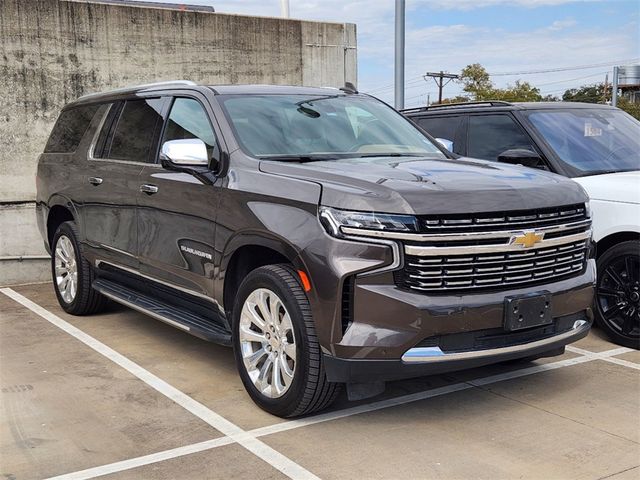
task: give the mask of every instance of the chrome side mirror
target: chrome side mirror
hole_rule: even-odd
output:
[[[442,146],[446,149],[451,152],[453,152],[453,149],[454,145],[453,141],[443,138],[435,138],[436,141]]]
[[[191,139],[185,139],[171,140],[166,142],[162,145],[160,157],[164,166],[167,161],[177,167],[205,167],[209,165],[209,157],[206,145],[202,140],[195,138]]]

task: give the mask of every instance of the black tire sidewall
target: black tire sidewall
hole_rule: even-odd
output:
[[[612,261],[621,256],[633,255],[640,256],[640,241],[636,240],[631,240],[620,243],[611,247],[604,252],[597,261],[598,288],[602,276],[607,267]],[[631,348],[640,349],[640,338],[627,336],[616,330],[603,318],[603,314],[596,291],[595,307],[596,309],[596,324],[616,343]]]
[[[77,237],[75,226],[72,222],[64,222],[58,228],[53,236],[51,252],[52,252],[51,261],[51,269],[54,286],[54,290],[57,298],[62,308],[69,313],[75,313],[79,308],[82,301],[82,293],[81,289],[84,284],[84,278],[85,272],[82,266],[82,257],[79,243]],[[58,240],[63,235],[69,238],[73,246],[77,269],[77,289],[76,294],[72,302],[68,303],[62,298],[57,286],[55,270],[55,251]]]
[[[259,268],[248,275],[239,288],[233,311],[233,347],[238,370],[242,381],[245,388],[255,403],[268,412],[280,416],[286,416],[295,410],[302,399],[308,379],[309,361],[309,339],[305,333],[303,308],[306,306],[300,304],[283,278],[276,271],[265,268]],[[255,290],[260,288],[269,289],[279,296],[291,318],[293,326],[297,350],[297,356],[294,377],[292,384],[283,396],[273,399],[264,396],[258,391],[249,377],[244,366],[239,340],[239,327],[240,313],[247,297]]]

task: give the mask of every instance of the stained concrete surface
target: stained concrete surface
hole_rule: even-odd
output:
[[[265,436],[260,439],[321,478],[334,479],[456,478],[597,479],[608,477],[623,480],[639,477],[640,453],[640,375],[637,370],[599,360],[587,362],[389,408]],[[2,350],[0,374],[3,407],[0,414],[0,475],[12,474],[16,478],[42,478],[219,437],[219,433],[88,348],[17,303],[0,294],[0,333]],[[51,284],[15,288],[20,293],[124,355],[246,430],[285,421],[260,411],[247,396],[236,374],[231,351],[202,341],[131,310],[114,305],[104,314],[84,317],[67,316],[57,304]],[[105,478],[129,479],[208,478],[282,478],[282,474],[240,446],[230,445],[113,474]],[[390,383],[383,399],[531,366],[531,363],[499,365],[432,377]],[[592,352],[618,348],[597,331],[575,345]],[[354,406],[342,395],[333,410]],[[570,352],[562,356],[537,362],[541,364],[579,356]],[[637,363],[637,351],[619,356]]]
[[[116,365],[0,293],[0,391],[2,407],[0,421],[0,473],[18,478],[41,478],[193,443],[221,436],[219,432],[187,412]]]
[[[357,83],[356,27],[352,24],[188,11],[188,8],[150,8],[138,5],[110,5],[92,1],[42,0],[0,0],[0,199],[0,230],[14,233],[0,238],[0,257],[44,254],[33,214],[36,186],[35,177],[37,161],[60,110],[65,104],[85,94],[138,84],[179,79],[192,80],[206,85],[255,83],[342,87],[346,81]],[[35,282],[45,278],[48,270],[44,260],[15,261],[6,258],[0,261],[0,284]]]

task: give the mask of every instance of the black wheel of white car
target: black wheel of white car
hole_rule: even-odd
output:
[[[92,288],[93,273],[88,262],[83,258],[80,245],[78,241],[77,228],[73,222],[64,222],[58,228],[53,238],[51,266],[55,292],[61,306],[66,312],[76,315],[83,315],[98,312],[107,300]]]
[[[599,326],[617,343],[631,348],[640,349],[640,241],[627,241],[609,248],[598,260],[597,265],[598,275],[597,298],[597,314],[596,319]]]
[[[291,417],[303,415],[325,408],[334,400],[339,391],[339,385],[326,380],[320,347],[315,334],[315,330],[308,300],[293,271],[287,265],[272,265],[256,269],[246,277],[239,289],[234,310],[234,348],[237,366],[244,386],[255,403],[268,412],[283,417]]]

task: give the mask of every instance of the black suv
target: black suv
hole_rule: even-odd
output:
[[[251,398],[264,409],[280,416],[297,416],[328,406],[345,383],[350,399],[379,394],[387,381],[515,359],[555,355],[590,331],[595,270],[590,247],[591,223],[586,194],[577,184],[551,173],[469,159],[455,159],[391,107],[348,86],[343,89],[272,86],[202,86],[187,82],[148,85],[83,97],[63,109],[40,159],[37,177],[37,206],[40,230],[51,254],[54,288],[61,306],[72,315],[98,312],[107,298],[141,311],[195,336],[234,347],[238,371]]]
[[[616,343],[640,349],[640,122],[621,110],[607,105],[569,102],[545,102],[511,103],[497,101],[438,105],[404,110],[404,114],[436,138],[446,148],[459,155],[533,167],[550,171],[573,178],[588,192],[593,213],[593,239],[596,244],[598,281],[596,308],[596,321]]]

